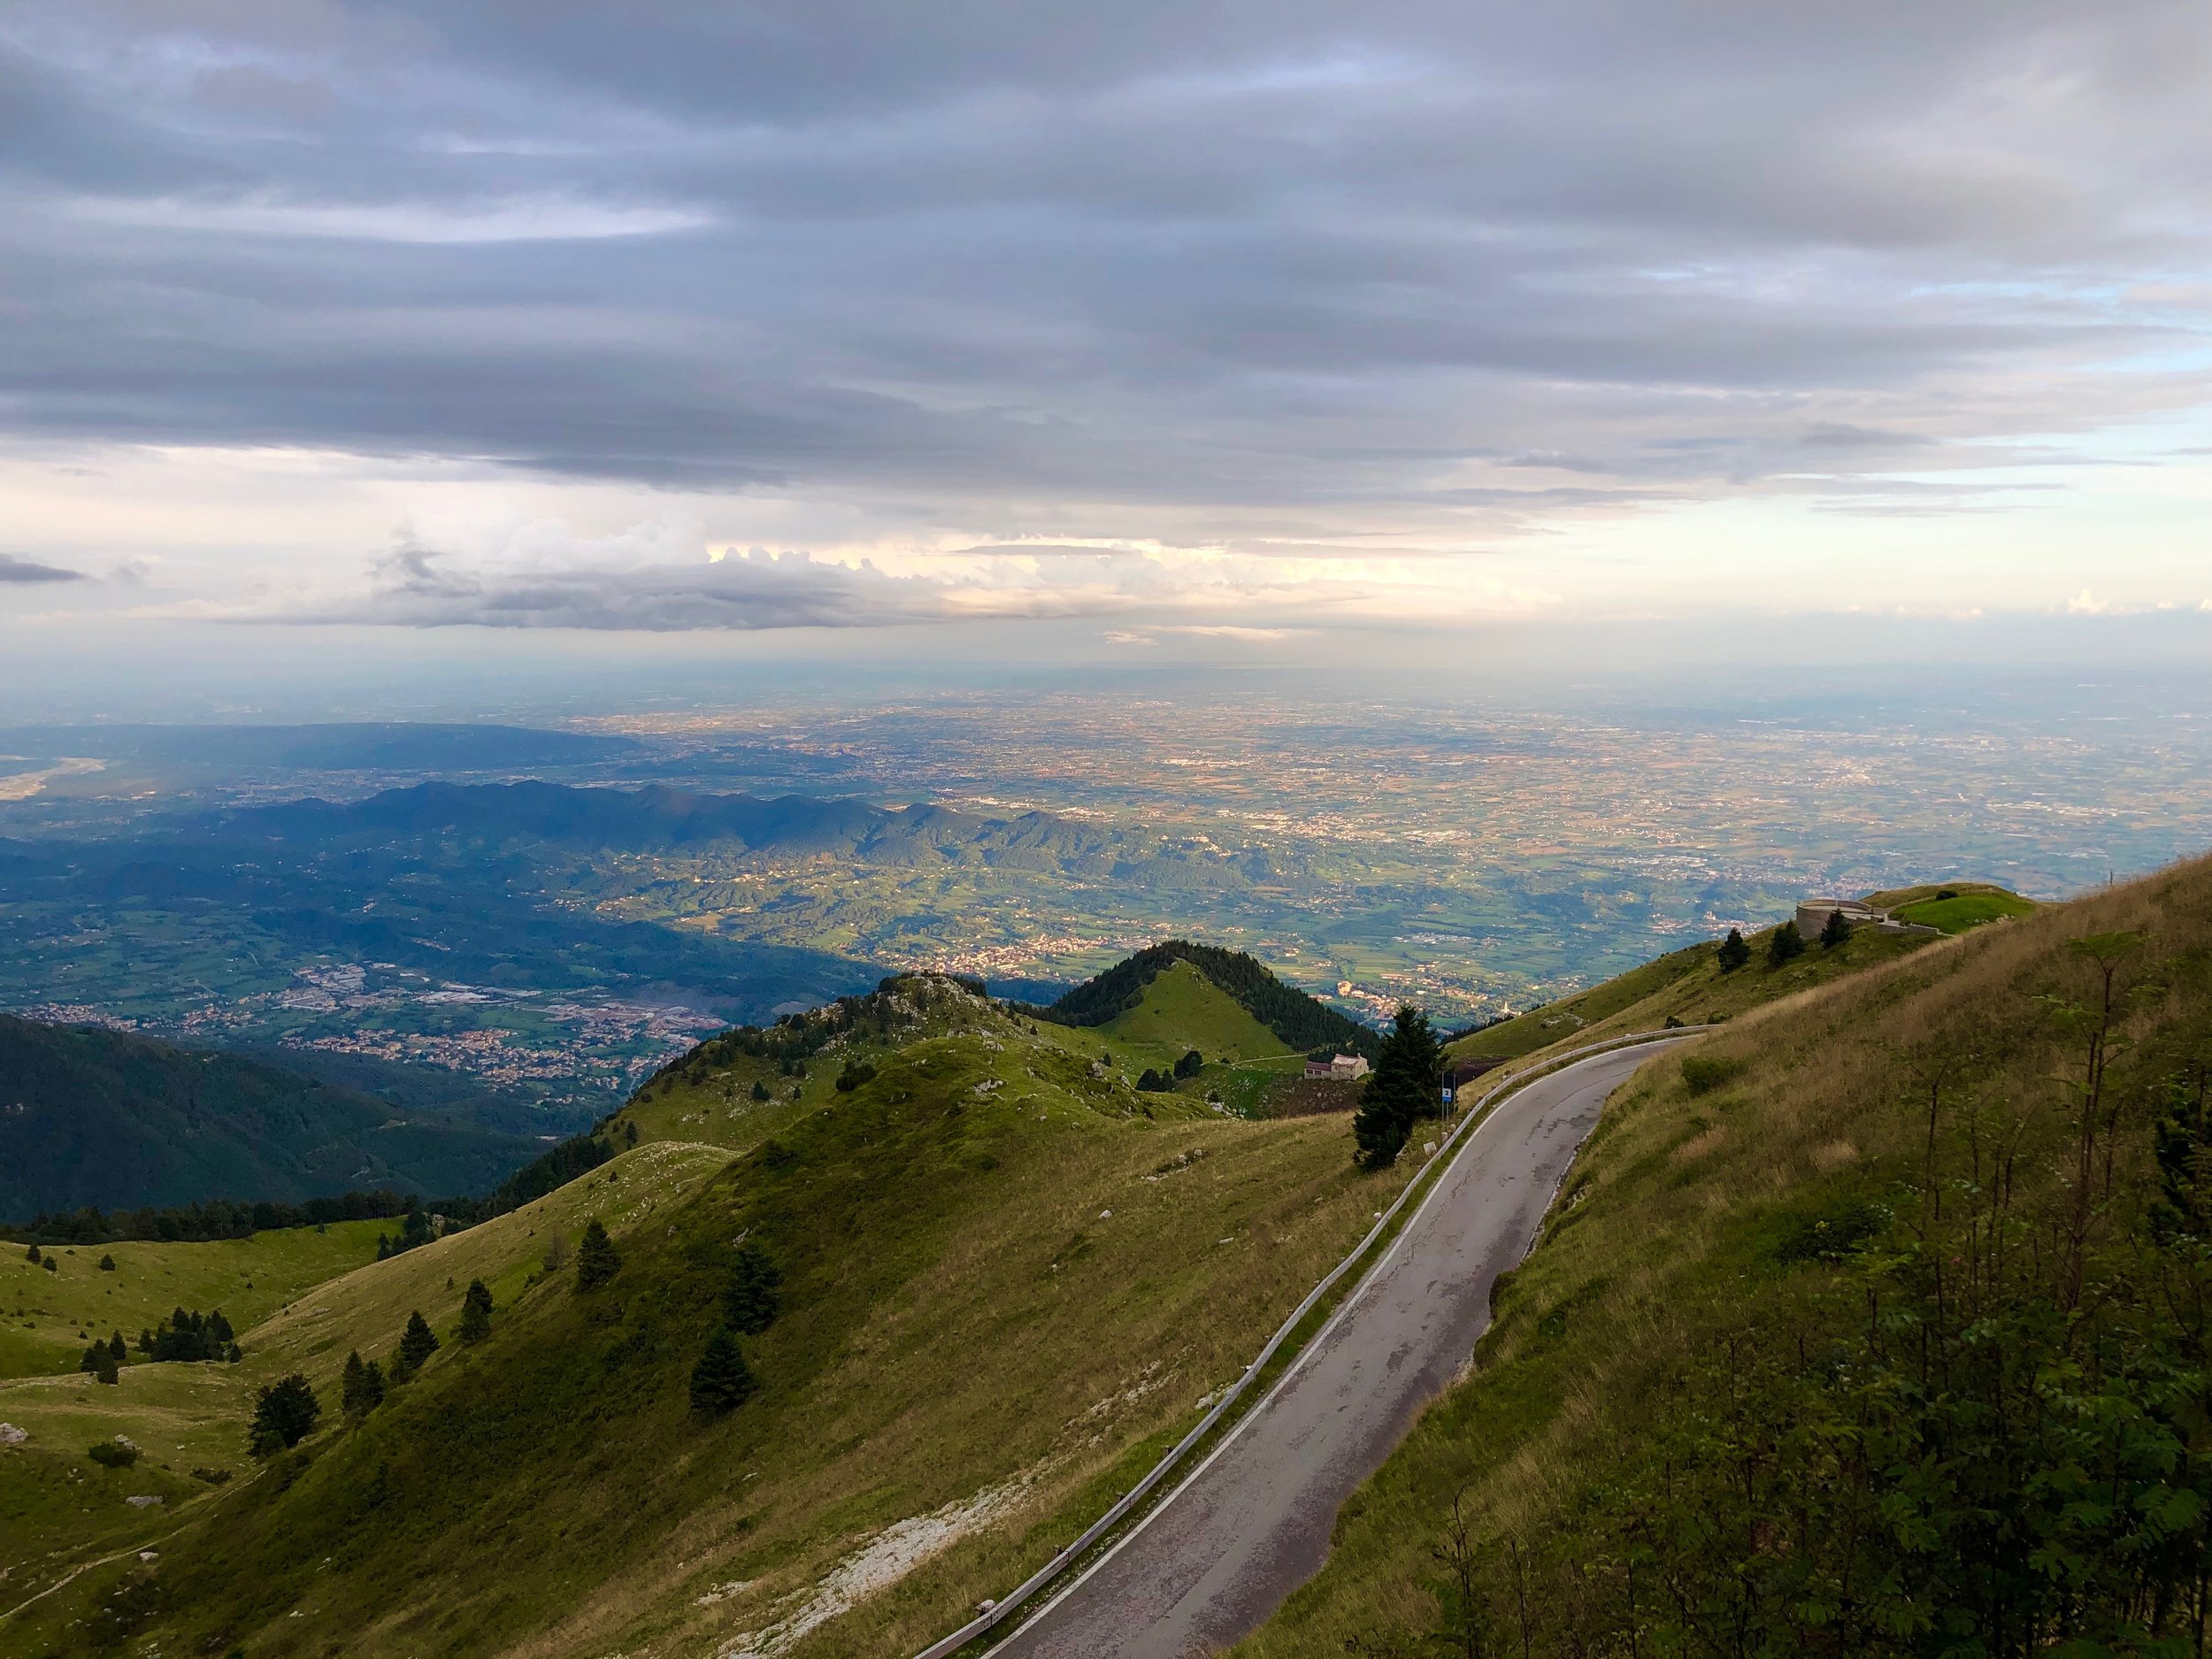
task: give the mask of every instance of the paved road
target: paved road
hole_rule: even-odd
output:
[[[1607,1097],[1655,1051],[1647,1045],[1580,1061],[1509,1096],[1471,1135],[1379,1267],[1270,1396],[1133,1534],[994,1650],[992,1659],[1182,1659],[1209,1653],[1250,1632],[1323,1564],[1337,1509],[1401,1441],[1419,1409],[1458,1373],[1486,1325],[1492,1282],[1530,1249],[1541,1217]]]

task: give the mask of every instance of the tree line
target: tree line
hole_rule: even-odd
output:
[[[428,1200],[388,1190],[357,1191],[292,1203],[217,1198],[184,1206],[108,1210],[88,1206],[73,1212],[40,1212],[26,1225],[0,1225],[0,1237],[43,1245],[83,1245],[125,1241],[202,1242],[248,1238],[257,1233],[327,1225],[335,1222],[399,1218],[417,1212],[442,1214],[450,1226],[467,1226],[513,1210],[602,1164],[614,1156],[613,1148],[595,1133],[565,1140],[516,1171],[488,1194]]]

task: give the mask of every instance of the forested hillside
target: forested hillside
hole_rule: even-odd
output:
[[[0,1218],[27,1222],[35,1212],[180,1205],[217,1197],[289,1202],[354,1190],[390,1188],[428,1194],[484,1191],[545,1149],[538,1139],[453,1124],[428,1113],[407,1114],[373,1096],[305,1078],[239,1055],[187,1049],[109,1030],[44,1025],[0,1014]]]

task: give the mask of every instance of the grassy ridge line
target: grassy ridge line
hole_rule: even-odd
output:
[[[1258,1356],[1193,1428],[1131,1489],[1074,1541],[979,1618],[923,1650],[916,1659],[946,1659],[990,1632],[1128,1520],[1179,1463],[1218,1432],[1223,1442],[1250,1411],[1264,1404],[1302,1353],[1355,1297],[1423,1207],[1474,1133],[1509,1093],[1553,1070],[1599,1053],[1696,1033],[1705,1026],[1617,1036],[1539,1059],[1487,1089],[1385,1210],[1361,1242],[1321,1280],[1263,1346]],[[1356,1266],[1362,1270],[1344,1296],[1330,1301],[1330,1294]],[[1264,1383],[1248,1408],[1229,1415],[1256,1383]],[[1408,1216],[1405,1207],[1417,1194],[1423,1201]],[[1135,1521],[1140,1528],[1155,1510],[1148,1509]]]

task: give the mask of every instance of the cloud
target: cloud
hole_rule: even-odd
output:
[[[640,4],[549,13],[500,1],[150,6],[139,0],[19,0],[0,34],[0,431],[19,443],[306,450],[797,503],[889,526],[1003,572],[940,591],[801,572],[704,603],[716,616],[979,603],[976,583],[1037,603],[1036,566],[1088,567],[1120,545],[1360,550],[1373,535],[1446,554],[1723,499],[1797,498],[1898,520],[2009,497],[2017,476],[2110,433],[2212,402],[2200,350],[2212,237],[2201,158],[2212,146],[2212,12],[2185,0],[1712,9],[1684,0],[1213,4],[1006,8]],[[508,575],[473,595],[377,588],[385,612],[664,613],[647,578]]]
[[[27,560],[4,553],[0,553],[0,585],[72,582],[89,580],[83,572]]]
[[[255,621],[364,624],[419,627],[472,626],[663,632],[797,628],[863,628],[959,620],[1079,615],[1118,606],[1111,595],[1062,594],[1041,588],[1007,592],[974,583],[887,573],[868,564],[856,568],[795,551],[719,557],[697,565],[644,564],[624,568],[584,565],[525,569],[468,568],[418,547],[403,546],[374,562],[366,592],[333,603],[250,613]]]

